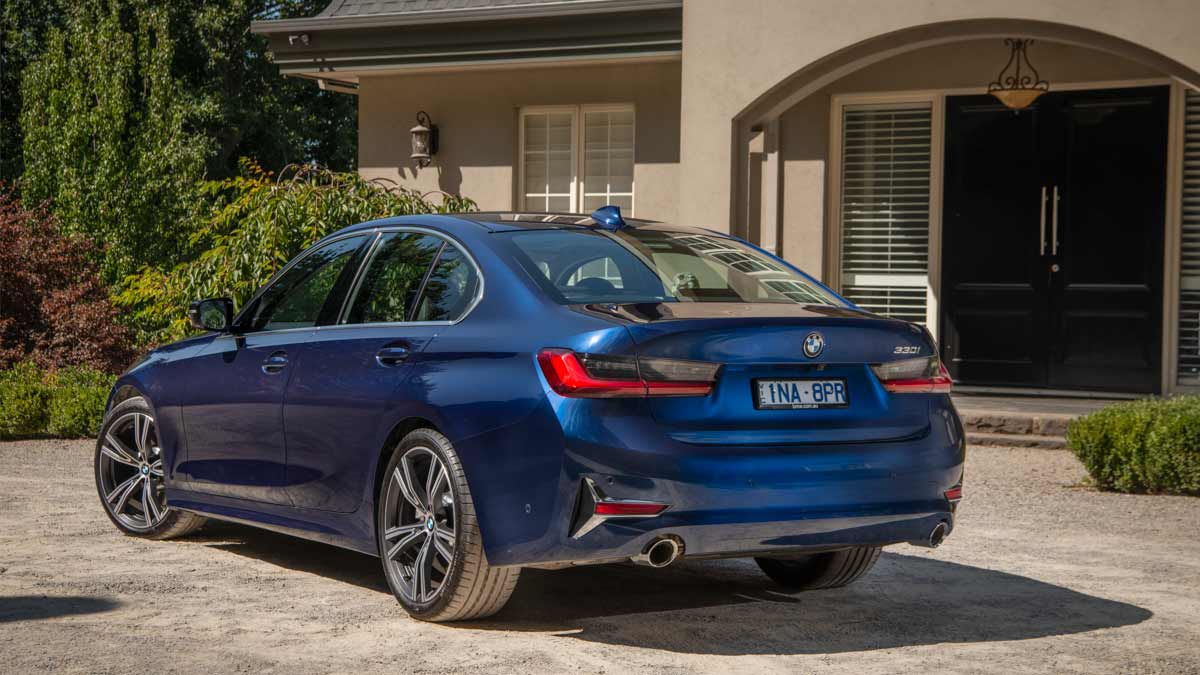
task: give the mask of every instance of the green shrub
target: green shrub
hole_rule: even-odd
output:
[[[243,164],[244,176],[205,183],[202,190],[210,202],[198,227],[192,228],[188,246],[194,255],[170,271],[145,266],[138,274],[126,278],[114,296],[115,304],[128,310],[127,316],[138,329],[141,344],[154,344],[180,339],[193,330],[186,319],[186,309],[191,301],[209,297],[231,297],[239,307],[284,264],[325,235],[346,226],[387,216],[468,211],[476,207],[472,200],[444,194],[437,200],[382,180],[367,181],[356,173],[341,173],[314,167],[289,167],[278,177],[247,160]]]
[[[0,436],[8,437],[33,435],[44,433],[48,417],[48,405],[50,398],[50,388],[44,383],[42,374],[35,364],[23,361],[7,371],[0,372]]]
[[[31,362],[21,362],[8,371],[0,371],[0,437],[7,438],[49,435],[70,438],[93,437],[98,433],[108,396],[116,377],[88,367],[64,368],[52,373],[44,372]]]
[[[86,367],[63,369],[51,377],[51,397],[46,431],[52,435],[62,437],[94,437],[98,434],[100,424],[115,377]]]
[[[1099,488],[1124,492],[1155,492],[1200,495],[1200,396],[1181,396],[1169,399],[1146,400],[1117,404],[1075,420],[1068,428],[1067,442]]]

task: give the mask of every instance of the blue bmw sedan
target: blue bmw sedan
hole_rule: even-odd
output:
[[[832,588],[850,583],[870,570],[884,546],[902,542],[935,547],[951,532],[962,487],[965,441],[948,393],[952,383],[923,327],[866,313],[782,260],[726,234],[625,218],[608,206],[589,216],[503,213],[390,218],[356,225],[330,235],[293,260],[236,314],[230,299],[193,302],[188,317],[204,334],[154,350],[120,378],[112,392],[95,453],[95,477],[101,503],[120,532],[161,540],[186,535],[211,518],[239,522],[376,555],[398,601],[412,617],[430,621],[472,620],[501,610],[523,569],[628,561],[661,568],[681,559],[752,557],[771,580],[793,589]]]

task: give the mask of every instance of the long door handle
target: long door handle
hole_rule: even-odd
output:
[[[1047,190],[1047,186],[1042,186],[1041,191],[1041,197],[1039,213],[1040,217],[1040,232],[1039,236],[1040,248],[1040,255],[1045,257],[1046,247],[1046,218]]]
[[[1051,254],[1055,256],[1058,254],[1058,224],[1059,200],[1060,198],[1057,184],[1053,189],[1052,216],[1052,237]]]
[[[283,351],[277,351],[268,356],[262,363],[262,369],[264,373],[273,374],[280,372],[288,363],[287,353]]]
[[[390,367],[402,364],[409,356],[411,352],[408,347],[400,346],[389,346],[381,349],[377,352],[376,357],[377,362],[383,366]]]

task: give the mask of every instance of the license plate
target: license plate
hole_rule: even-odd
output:
[[[765,380],[755,380],[756,400],[756,407],[760,409],[805,409],[835,407],[845,407],[848,403],[848,395],[845,381],[840,379],[821,380],[805,379]]]

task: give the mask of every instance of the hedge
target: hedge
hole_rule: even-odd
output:
[[[116,377],[85,367],[64,368],[53,372],[41,370],[32,362],[23,362],[6,371],[0,371],[0,438],[16,438],[38,436],[50,436],[68,438],[91,438],[98,433],[108,395]]]
[[[1123,492],[1200,495],[1200,396],[1180,396],[1168,399],[1149,399],[1117,404],[1087,415],[1071,423],[1067,433],[1067,442],[1099,488]]]

